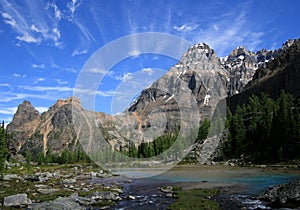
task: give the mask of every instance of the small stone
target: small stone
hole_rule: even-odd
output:
[[[137,198],[135,196],[129,195],[128,198],[130,200],[135,200]]]
[[[20,177],[16,174],[6,174],[1,178],[5,181],[9,181],[13,179],[21,179],[21,177]]]
[[[172,193],[168,193],[167,192],[166,197],[171,198],[173,197],[173,194]]]
[[[76,183],[76,179],[66,179],[61,182],[64,184],[71,184]]]
[[[119,188],[113,188],[115,189],[111,189],[111,190],[120,194],[124,193],[123,192],[123,190]]]
[[[91,177],[97,177],[97,172],[93,172],[93,171],[89,174],[91,174]]]
[[[38,184],[34,186],[37,188],[44,189],[49,187],[46,185]]]

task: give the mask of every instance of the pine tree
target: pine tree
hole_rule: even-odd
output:
[[[3,171],[5,167],[5,161],[7,160],[8,154],[8,150],[6,140],[6,133],[4,123],[4,122],[3,120],[0,130],[0,171]]]
[[[199,129],[196,141],[198,143],[202,143],[208,136],[210,127],[210,123],[208,119],[206,118],[203,122]]]

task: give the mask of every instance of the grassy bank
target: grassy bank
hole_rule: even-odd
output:
[[[176,198],[177,196],[177,201],[172,204],[168,209],[171,210],[189,210],[208,209],[212,210],[216,209],[220,209],[218,205],[215,201],[211,200],[212,197],[216,195],[220,192],[218,189],[190,189],[188,190],[180,190],[175,193]]]

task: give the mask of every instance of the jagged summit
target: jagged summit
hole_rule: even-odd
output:
[[[212,66],[208,65],[212,63],[219,64],[219,60],[214,50],[210,48],[207,44],[203,43],[199,43],[194,45],[187,50],[183,55],[181,59],[175,66],[175,69],[176,67],[178,71],[191,70],[189,69],[198,70],[208,70],[212,68],[210,67]]]
[[[62,99],[58,99],[54,105],[51,107],[55,108],[59,108],[66,105],[72,105],[81,106],[81,104],[80,99],[74,96],[72,97],[68,97],[68,98],[64,100]]]

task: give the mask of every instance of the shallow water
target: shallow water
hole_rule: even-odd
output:
[[[259,208],[264,209],[268,209],[265,203],[255,199],[252,197],[262,194],[269,186],[288,182],[300,178],[300,171],[292,169],[266,168],[244,167],[205,166],[178,166],[169,171],[156,176],[148,176],[157,173],[157,171],[152,172],[148,170],[146,171],[139,171],[139,169],[128,171],[123,171],[122,174],[128,174],[132,177],[147,177],[149,178],[142,178],[132,179],[132,183],[124,185],[123,201],[112,209],[166,209],[167,206],[175,200],[171,198],[166,198],[165,194],[161,193],[158,189],[158,187],[166,185],[177,185],[179,184],[185,188],[202,188],[223,187],[227,186],[230,192],[221,195],[219,200],[229,202],[226,208],[240,207],[244,207],[248,209],[255,209]],[[127,200],[129,195],[132,195],[137,199],[133,200]],[[237,191],[233,191],[229,186],[236,186]]]

